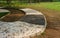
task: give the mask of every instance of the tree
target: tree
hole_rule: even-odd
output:
[[[7,5],[10,5],[11,1],[12,0],[5,0],[7,1]]]

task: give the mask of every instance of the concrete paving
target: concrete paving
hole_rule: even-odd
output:
[[[32,9],[27,8],[25,9],[19,9],[22,10],[27,14],[25,15],[44,15],[40,12]]]
[[[9,12],[11,11],[4,9],[0,9],[0,13],[4,13]]]

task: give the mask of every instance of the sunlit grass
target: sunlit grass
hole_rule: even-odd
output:
[[[46,3],[41,3],[40,5],[41,7],[51,9],[56,10],[60,10],[60,2],[50,2]]]
[[[46,2],[34,3],[25,3],[16,2],[9,4],[13,7],[30,7],[41,8],[39,7],[50,9],[56,10],[60,10],[60,2]],[[6,4],[3,5],[6,6]],[[0,6],[1,6],[1,5],[0,4]]]
[[[43,2],[39,3],[29,3],[31,4],[24,3],[20,3],[12,4],[13,7],[15,4],[15,7],[30,7],[41,8],[41,7],[44,8],[56,10],[60,10],[60,2]]]
[[[35,8],[39,8],[37,9],[41,8],[44,8],[49,9],[56,10],[60,11],[60,2],[46,2],[34,3],[22,3],[16,2],[14,3],[10,3],[10,6],[17,8],[21,8],[19,7],[24,8],[30,7]],[[5,3],[2,4],[0,4],[1,8],[3,6],[9,5]],[[0,15],[1,17],[1,13]]]

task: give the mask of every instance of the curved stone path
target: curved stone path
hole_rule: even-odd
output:
[[[5,17],[5,15],[9,14],[10,11],[5,9],[0,9],[0,19],[4,17]]]
[[[41,13],[32,9],[27,9],[29,8],[25,9],[19,9],[25,12],[26,14],[26,15],[17,21],[15,22],[4,22],[0,21],[0,38],[31,38],[31,37],[39,35],[43,32],[44,32],[44,31],[46,27],[46,20],[45,16]]]

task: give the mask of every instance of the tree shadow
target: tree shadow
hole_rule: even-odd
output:
[[[27,15],[19,19],[19,21],[26,22],[32,24],[41,25],[45,25],[45,20],[43,15]]]

